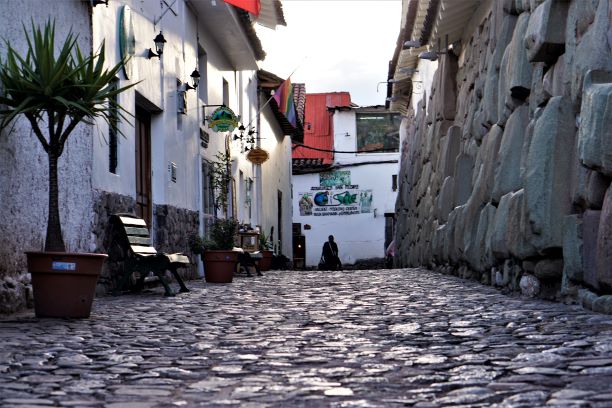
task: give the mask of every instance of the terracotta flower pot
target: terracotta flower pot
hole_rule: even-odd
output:
[[[57,317],[86,318],[90,316],[91,308],[98,278],[107,254],[50,252],[26,252],[28,268],[32,278],[35,315],[39,317]]]
[[[202,259],[204,263],[205,280],[210,283],[232,283],[234,272],[236,268],[238,253],[230,250],[206,250],[202,255]]]
[[[262,253],[263,258],[257,262],[259,262],[259,267],[261,271],[266,271],[270,270],[272,262],[273,252],[274,251],[268,250],[263,250]]]

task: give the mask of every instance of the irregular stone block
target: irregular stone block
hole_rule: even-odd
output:
[[[565,26],[569,2],[561,1],[546,0],[533,11],[530,17],[529,22],[525,36],[525,46],[527,50],[528,58],[530,62],[545,62],[550,65],[565,51]]]
[[[493,191],[492,196],[493,201],[498,202],[502,195],[514,191],[519,190],[522,186],[520,174],[520,167],[523,144],[525,132],[529,122],[529,109],[525,104],[513,112],[508,121],[504,130],[498,155],[497,156]]]
[[[460,152],[461,134],[461,128],[458,126],[450,126],[445,136],[440,141],[441,148],[440,151],[440,159],[438,162],[438,172],[441,176],[443,180],[449,176],[454,176],[454,167],[455,161]]]
[[[540,292],[541,287],[540,286],[540,282],[538,278],[532,275],[523,275],[520,280],[520,287],[522,295],[527,297],[532,298],[536,297]]]
[[[544,109],[541,116],[536,122],[526,165],[525,189],[527,214],[533,235],[529,238],[531,243],[540,253],[549,249],[562,247],[563,237],[563,225],[564,217],[570,213],[571,207],[570,193],[571,187],[571,170],[574,157],[575,124],[574,115],[571,103],[567,97],[556,97],[551,99],[549,103]]]
[[[436,85],[437,91],[433,99],[433,103],[435,111],[435,121],[446,120],[454,120],[457,107],[457,85],[456,81],[458,66],[458,57],[450,53],[446,53],[440,58],[438,70],[439,74]]]
[[[537,250],[528,242],[528,233],[529,229],[524,201],[524,188],[518,191],[511,193],[509,198],[508,217],[509,223],[507,227],[506,237],[507,247],[510,254],[516,258],[520,259],[524,259],[532,256],[537,255]]]
[[[467,259],[473,269],[479,272],[483,272],[491,267],[495,261],[490,246],[487,246],[487,242],[490,242],[491,236],[493,229],[489,227],[493,224],[495,215],[496,209],[493,205],[487,204],[480,212],[475,235],[470,245],[466,246]]]
[[[505,93],[509,92],[512,97],[517,99],[524,100],[529,96],[531,89],[532,67],[528,60],[527,51],[524,45],[524,39],[523,37],[529,22],[529,12],[522,12],[518,19],[511,42],[508,46],[510,50],[508,59],[507,86]]]
[[[597,275],[597,261],[598,235],[601,215],[601,211],[586,210],[583,214],[582,232],[583,242],[582,252],[583,264],[583,279],[584,283],[597,290],[599,287]]]
[[[460,205],[465,204],[471,195],[472,187],[472,175],[474,164],[474,160],[471,156],[464,154],[457,155],[455,166],[455,172],[454,193],[453,193],[455,205]]]
[[[512,193],[509,193],[501,197],[495,216],[493,224],[493,229],[490,240],[493,255],[498,259],[505,259],[509,257],[509,252],[506,239],[508,227],[511,221],[509,215],[510,200]]]
[[[543,280],[560,280],[562,276],[563,270],[563,259],[543,259],[536,264],[534,274],[538,279]]]
[[[595,299],[592,304],[592,310],[599,313],[608,314],[612,314],[612,295],[603,295],[605,296],[600,296]]]
[[[598,276],[597,276],[599,287],[606,291],[612,290],[612,187],[610,187],[606,193],[601,213],[598,235],[597,258],[597,268]]]
[[[495,39],[495,45],[492,56],[488,61],[484,83],[483,96],[484,121],[490,126],[498,122],[499,87],[502,80],[502,76],[505,77],[505,67],[502,63],[505,51],[512,38],[517,19],[514,15],[504,15],[499,34]]]
[[[565,217],[564,228],[563,253],[563,274],[573,281],[583,281],[583,240],[582,235],[583,229],[582,220],[582,215],[570,215]]]
[[[598,210],[602,208],[605,193],[609,185],[608,179],[599,172],[588,169],[577,163],[572,186],[572,202],[574,206],[578,208]]]
[[[545,105],[551,96],[548,87],[552,88],[552,67],[544,75],[545,63],[539,63],[535,63],[533,69],[531,92],[529,99],[530,116],[533,116],[534,112],[540,107]]]
[[[612,176],[612,73],[597,71],[589,71],[585,78],[584,85],[584,93],[581,108],[581,115],[578,136],[578,149],[580,160],[587,167],[600,171],[608,176]]]
[[[476,157],[473,185],[474,194],[481,198],[481,203],[487,202],[491,200],[493,188],[495,180],[495,170],[499,151],[503,135],[503,129],[499,126],[495,124],[483,139],[480,149]]]
[[[610,49],[612,42],[612,36],[608,33],[610,22],[610,13],[608,9],[608,1],[599,1],[598,7],[595,13],[593,22],[588,28],[582,38],[577,38],[577,42],[573,56],[570,60],[571,68],[571,96],[573,101],[580,102],[583,91],[583,79],[590,70],[612,71],[612,58],[610,58]],[[567,32],[571,35],[577,37],[578,26],[574,32],[570,23]],[[582,8],[588,6],[588,1],[577,2]]]
[[[533,134],[536,122],[539,117],[544,109],[538,109],[535,113],[534,117],[529,123],[525,131],[525,133],[521,155],[520,171],[521,183],[524,187],[526,185],[527,169],[527,165],[530,146],[533,138]]]
[[[454,177],[446,177],[442,185],[440,192],[438,196],[436,207],[436,217],[441,223],[445,223],[451,210],[456,206],[453,199],[454,181]]]

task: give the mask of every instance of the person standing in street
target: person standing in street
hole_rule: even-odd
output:
[[[333,270],[342,269],[342,265],[339,258],[338,253],[338,247],[335,241],[333,235],[329,235],[328,240],[324,243],[322,251],[322,256],[324,263],[324,268],[327,270]]]

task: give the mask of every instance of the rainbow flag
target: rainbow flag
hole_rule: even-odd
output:
[[[287,78],[276,90],[273,96],[278,106],[281,113],[283,113],[289,122],[294,127],[296,127],[296,116],[294,100],[293,95],[293,87],[290,78]]]

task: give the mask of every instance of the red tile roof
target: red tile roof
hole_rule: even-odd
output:
[[[294,145],[292,156],[293,159],[322,159],[322,164],[331,164],[333,161],[333,148],[334,144],[333,133],[333,108],[351,105],[350,96],[349,92],[335,92],[333,93],[328,93],[306,94],[305,114],[304,123],[304,145],[318,149],[327,150],[331,150],[329,152],[310,149]]]

